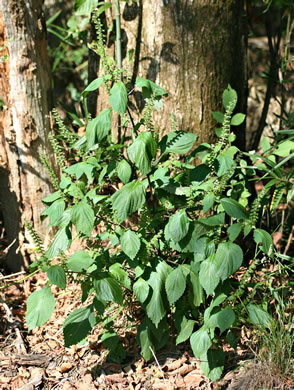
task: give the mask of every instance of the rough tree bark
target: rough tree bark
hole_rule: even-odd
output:
[[[210,112],[222,109],[221,100],[222,93],[229,83],[237,90],[239,97],[238,110],[246,113],[247,88],[246,53],[247,40],[246,27],[246,18],[243,0],[138,0],[137,3],[128,2],[122,5],[122,35],[123,53],[130,49],[135,47],[135,57],[134,76],[146,77],[157,83],[169,93],[169,97],[165,100],[165,110],[160,112],[155,120],[160,131],[167,131],[170,127],[170,113],[175,112],[180,129],[192,131],[198,134],[200,142],[214,141],[216,124]],[[238,133],[237,140],[240,147],[245,147],[245,133],[243,128]],[[137,110],[142,110],[142,101],[137,94],[136,99]],[[112,9],[112,20],[114,14]]]
[[[13,243],[7,255],[7,266],[12,270],[19,270],[25,263],[23,245],[25,240],[23,234],[24,220],[32,221],[36,230],[44,237],[46,233],[46,226],[40,224],[40,214],[43,208],[40,200],[50,192],[50,186],[48,175],[39,158],[39,152],[49,157],[50,150],[47,137],[50,125],[48,112],[51,107],[51,91],[50,70],[47,52],[46,35],[46,28],[42,11],[42,0],[6,0],[0,2],[0,47],[6,47],[0,54],[7,55],[6,61],[0,61],[0,83],[1,97],[4,102],[0,115],[0,207],[9,243]]]

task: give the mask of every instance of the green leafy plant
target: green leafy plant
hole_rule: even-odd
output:
[[[152,111],[157,101],[162,99],[167,93],[149,80],[138,78],[134,87],[142,92],[146,102],[142,118],[135,122],[128,109],[128,102],[131,91],[127,72],[116,65],[114,60],[106,55],[101,25],[96,15],[97,41],[90,46],[101,56],[103,73],[83,91],[81,99],[87,113],[86,95],[91,91],[104,87],[108,94],[108,105],[96,118],[90,119],[86,114],[86,134],[81,138],[63,124],[56,110],[54,114],[58,127],[50,139],[61,172],[60,179],[42,156],[42,160],[49,171],[56,192],[42,200],[46,207],[40,218],[49,218],[49,225],[58,228],[55,237],[46,252],[37,241],[42,256],[32,264],[32,268],[40,267],[48,276],[47,287],[32,293],[28,300],[26,318],[29,330],[47,321],[54,310],[55,302],[51,289],[52,283],[64,290],[68,279],[80,283],[82,307],[72,312],[65,320],[63,330],[65,346],[82,342],[99,322],[102,326],[101,341],[110,351],[110,358],[116,361],[125,357],[123,343],[116,331],[115,318],[132,304],[140,305],[140,315],[133,314],[129,319],[137,328],[137,339],[143,358],[149,361],[153,356],[152,352],[163,347],[172,333],[176,335],[176,345],[189,340],[195,357],[200,358],[202,371],[213,381],[218,380],[223,372],[225,356],[222,347],[224,341],[236,347],[234,329],[244,316],[243,305],[250,307],[242,298],[257,261],[264,257],[272,259],[275,253],[271,236],[258,225],[261,220],[259,209],[270,188],[278,189],[281,182],[293,197],[293,184],[284,179],[281,162],[273,161],[275,156],[281,156],[293,146],[281,144],[273,150],[270,158],[251,154],[247,156],[231,143],[236,139],[230,127],[240,125],[245,117],[242,113],[233,114],[238,98],[235,90],[229,86],[223,93],[224,113],[213,113],[220,126],[216,131],[218,142],[213,145],[204,143],[194,148],[197,136],[177,129],[174,115],[171,122],[171,131],[161,137],[152,123]],[[251,194],[250,180],[257,170],[265,171],[265,189],[250,206],[248,199]],[[253,238],[255,255],[253,265],[248,265],[252,255],[240,243],[250,234]],[[120,116],[122,131],[119,141],[114,143],[114,112]],[[70,256],[66,253],[74,240],[79,240],[81,249]],[[248,269],[240,281],[233,277],[242,265]],[[201,163],[195,167],[195,156]],[[262,167],[256,162],[258,158],[262,160]],[[254,162],[255,166],[248,163],[248,157]]]

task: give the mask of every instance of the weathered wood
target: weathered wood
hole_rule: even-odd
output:
[[[140,0],[136,3],[126,2],[122,9],[122,35],[123,53],[135,47],[135,59],[134,76],[140,76],[150,79],[158,84],[168,92],[169,96],[165,102],[165,109],[156,115],[156,127],[162,132],[170,131],[170,113],[175,112],[180,129],[192,131],[199,135],[199,142],[214,142],[216,123],[212,116],[211,111],[223,110],[222,103],[222,93],[229,83],[237,90],[239,97],[238,111],[246,112],[247,86],[246,51],[247,44],[246,17],[243,0]],[[240,147],[245,147],[245,133],[242,128],[238,134],[238,143]],[[141,111],[143,106],[139,94],[135,94],[135,104],[137,111]],[[112,17],[108,17],[108,25],[113,18],[114,10],[112,10]]]
[[[23,229],[24,220],[31,221],[39,233],[44,236],[46,232],[46,226],[40,224],[40,214],[43,208],[41,199],[50,192],[50,185],[48,175],[39,158],[39,152],[48,156],[49,151],[47,135],[50,125],[48,112],[51,107],[51,82],[46,40],[46,28],[42,10],[42,0],[8,0],[0,2],[0,46],[7,46],[6,52],[9,56],[5,62],[0,63],[0,83],[1,97],[5,103],[0,113],[0,186],[1,190],[0,194],[1,210],[9,242],[16,241],[9,251],[7,257],[7,265],[13,271],[19,270],[24,263],[22,247],[24,242]]]

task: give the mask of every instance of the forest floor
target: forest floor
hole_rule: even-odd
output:
[[[156,353],[156,358],[150,363],[144,362],[140,355],[135,341],[136,329],[127,327],[127,316],[123,313],[117,320],[117,327],[128,353],[127,363],[123,364],[111,363],[107,361],[107,352],[101,342],[97,342],[99,327],[92,332],[85,345],[64,348],[63,343],[62,325],[67,315],[78,306],[78,286],[73,284],[68,285],[66,291],[55,288],[54,292],[57,304],[55,311],[50,320],[42,326],[28,333],[25,321],[25,303],[29,295],[38,287],[43,287],[46,282],[45,275],[40,274],[20,283],[12,284],[16,281],[22,278],[23,274],[13,275],[5,272],[5,249],[8,244],[4,238],[0,239],[0,389],[15,390],[57,389],[64,390],[124,389],[137,390],[157,389],[161,390],[190,390],[194,389],[205,390],[265,390],[274,389],[287,390],[294,389],[294,383],[276,374],[271,367],[261,363],[254,351],[253,335],[248,328],[241,328],[240,341],[236,352],[228,346],[226,352],[225,372],[222,380],[217,383],[210,382],[202,373],[199,366],[199,359],[194,359],[189,343],[182,344],[176,347],[172,341],[162,350]],[[249,82],[250,94],[248,105],[248,120],[247,125],[250,132],[258,127],[258,120],[261,115],[266,87],[263,82],[256,82],[253,75]],[[278,104],[273,98],[269,108],[268,126],[264,130],[265,135],[278,128],[279,120],[276,114],[280,109]],[[287,101],[287,110],[294,113],[294,97]],[[262,40],[256,42],[252,41],[250,45],[261,44]],[[263,69],[255,69],[255,74],[260,74]],[[262,50],[266,50],[265,43]]]

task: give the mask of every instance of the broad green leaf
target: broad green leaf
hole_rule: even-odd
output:
[[[234,164],[234,160],[233,159],[227,152],[228,151],[223,151],[225,152],[220,153],[217,158],[217,175],[220,176],[224,175],[224,174],[232,168]]]
[[[89,92],[97,90],[99,88],[103,81],[103,77],[99,77],[95,79],[83,90],[82,95],[89,93]]]
[[[146,187],[144,183],[136,180],[134,180],[124,186],[110,197],[113,205],[114,210],[116,211],[117,217],[120,222],[124,221],[129,215],[141,208],[144,204],[146,199],[145,196]]]
[[[255,229],[253,234],[254,240],[257,244],[261,243],[262,244],[261,248],[266,255],[271,256],[273,253],[273,241],[271,235],[266,231],[262,229]]]
[[[209,349],[206,353],[200,356],[200,367],[206,377],[207,376],[211,381],[215,382],[219,380],[220,379],[224,369],[224,352],[220,349]]]
[[[225,213],[221,213],[217,214],[210,216],[206,218],[202,218],[197,221],[205,225],[210,226],[216,226],[223,225],[225,222]]]
[[[82,162],[74,164],[64,170],[69,174],[72,175],[74,175],[78,180],[83,176],[81,175],[85,174],[87,178],[89,183],[93,180],[93,171],[95,167],[92,165],[85,162]]]
[[[176,131],[170,132],[161,139],[160,144],[161,153],[164,154],[170,153],[181,154],[186,154],[193,146],[197,138],[197,135],[192,133],[186,132],[179,130],[180,131]]]
[[[212,114],[215,120],[220,123],[222,124],[224,120],[224,113],[220,112],[212,112]]]
[[[109,103],[112,106],[113,110],[122,115],[124,115],[126,111],[128,100],[128,93],[126,88],[123,82],[116,82],[110,90]]]
[[[159,323],[162,319],[166,313],[166,309],[163,298],[162,293],[163,287],[168,274],[170,273],[171,267],[167,265],[163,260],[157,266],[155,271],[151,272],[148,282],[149,285],[152,289],[152,294],[149,302],[146,307],[146,311],[149,318],[157,328]]]
[[[230,198],[222,198],[221,200],[221,204],[228,215],[234,218],[241,219],[247,219],[249,218],[249,214],[245,208],[239,203],[235,200]]]
[[[228,109],[229,106],[229,104],[232,109],[232,111],[235,107],[237,102],[237,94],[235,90],[230,87],[232,86],[228,85],[227,89],[223,92],[223,96],[222,99],[225,109]]]
[[[117,173],[120,180],[125,184],[127,184],[129,181],[131,177],[132,173],[132,169],[130,165],[125,159],[121,160],[117,166]]]
[[[70,245],[72,236],[71,235],[71,231],[69,225],[64,225],[66,226],[61,227],[56,234],[54,240],[50,246],[46,253],[46,258],[50,259],[57,256],[61,253],[68,249]]]
[[[142,93],[144,98],[150,98],[152,94],[156,97],[167,95],[166,96],[168,95],[166,91],[165,91],[160,87],[150,80],[145,79],[140,77],[137,77],[136,80],[135,87],[142,88]]]
[[[143,176],[147,174],[151,171],[151,160],[155,157],[157,149],[157,144],[153,137],[151,132],[141,132],[132,144],[127,148],[128,155],[130,159],[136,166],[141,172]]]
[[[92,231],[94,227],[95,216],[92,207],[88,204],[86,200],[84,198],[84,200],[73,206],[71,210],[71,218],[72,222],[75,226],[77,231],[82,233],[89,237],[91,236]]]
[[[201,164],[189,171],[190,179],[193,185],[197,185],[203,182],[211,172],[210,168],[206,165],[205,164]]]
[[[288,140],[287,140],[278,144],[277,148],[273,151],[273,154],[282,157],[286,157],[290,155],[291,151],[293,151],[294,149],[294,141]]]
[[[42,202],[46,204],[50,204],[57,200],[61,198],[61,193],[58,191],[55,192],[46,197],[42,199]]]
[[[52,314],[54,310],[55,306],[55,300],[53,295],[49,286],[47,286],[41,290],[35,291],[28,297],[27,302],[26,320],[28,328],[28,331],[30,331],[34,328],[43,324],[48,321]]]
[[[203,212],[205,213],[214,205],[215,199],[215,195],[212,193],[207,193],[204,197],[202,202],[203,206]]]
[[[50,222],[49,226],[58,226],[62,216],[65,209],[65,201],[62,199],[58,199],[55,201],[47,208],[42,212],[41,217],[46,216],[48,216],[50,220]]]
[[[138,328],[137,331],[137,341],[141,347],[141,354],[146,361],[150,360],[153,356],[151,349],[155,352],[155,348],[151,340],[151,332],[149,322],[146,318]]]
[[[133,260],[136,256],[139,251],[141,244],[140,238],[139,237],[135,232],[131,230],[126,230],[128,231],[124,232],[120,239],[121,247],[124,253]]]
[[[228,228],[227,232],[229,236],[230,241],[232,241],[233,242],[239,235],[242,229],[243,225],[240,223],[234,223]]]
[[[184,316],[183,315],[182,320],[180,323],[180,327],[176,340],[176,345],[177,345],[185,341],[190,337],[192,333],[194,328],[195,322],[194,320],[189,320]]]
[[[190,338],[190,342],[192,349],[195,358],[198,358],[205,353],[206,353],[212,344],[211,338],[210,337],[206,328],[202,327],[197,331],[192,334]]]
[[[94,259],[86,252],[82,250],[80,250],[76,252],[67,260],[67,266],[71,271],[76,272],[81,272],[88,269],[94,262]]]
[[[166,281],[165,282],[165,287],[167,295],[168,300],[171,305],[177,301],[183,294],[185,290],[186,286],[186,278],[180,266],[179,266],[173,270],[167,277]]]
[[[271,148],[271,144],[269,138],[265,136],[264,135],[261,139],[260,145],[262,150],[264,153],[268,153]]]
[[[210,257],[202,262],[201,261],[199,276],[199,280],[207,295],[207,296],[213,293],[220,281],[220,277],[218,276],[217,271],[216,260],[215,255],[211,255]]]
[[[178,242],[184,238],[187,234],[189,230],[189,220],[185,211],[186,210],[181,210],[169,217],[169,221],[166,227],[166,237],[168,240],[171,239],[176,242]]]
[[[58,286],[59,288],[64,289],[66,288],[66,275],[64,270],[61,266],[55,265],[49,268],[47,272],[48,280],[49,278],[50,282]]]
[[[94,288],[96,292],[97,299],[100,300],[115,302],[122,306],[123,302],[123,293],[121,288],[116,280],[110,277],[102,279],[99,279],[94,281]]]
[[[262,328],[266,328],[270,329],[272,325],[274,320],[273,319],[268,313],[259,306],[254,304],[249,304],[247,307],[249,314],[250,321],[255,325],[261,326]]]
[[[200,283],[198,272],[196,272],[193,265],[192,264],[191,270],[189,274],[191,285],[192,285],[193,301],[194,306],[198,307],[202,303],[205,301],[204,292],[202,287]]]
[[[97,117],[91,120],[88,124],[86,128],[86,132],[87,144],[88,148],[91,148],[96,144],[102,141],[109,133],[111,129],[112,114],[112,110],[110,109],[104,109]]]
[[[110,331],[112,332],[108,332],[102,333],[101,338],[101,340],[105,347],[109,349],[110,350],[114,350],[117,348],[119,341],[119,337],[116,332]]]
[[[227,307],[215,313],[210,315],[209,319],[208,320],[205,324],[207,327],[212,328],[218,327],[219,328],[221,333],[232,326],[235,320],[235,316],[234,312],[231,307]]]
[[[85,339],[96,324],[96,320],[92,305],[90,305],[85,307],[77,309],[70,313],[64,322],[63,326],[64,342],[66,348],[70,346],[78,343]]]
[[[222,282],[239,269],[243,261],[243,254],[242,249],[238,245],[231,242],[223,242],[225,243],[220,243],[217,249],[215,256],[215,264],[217,275],[221,278]]]
[[[149,285],[144,279],[140,278],[134,283],[133,288],[133,290],[137,298],[140,303],[144,303],[148,297],[150,288]]]
[[[233,332],[231,331],[233,330],[229,330],[226,335],[226,339],[232,348],[236,350],[238,345],[236,338]]]
[[[74,8],[76,15],[85,15],[89,17],[90,16],[92,11],[97,7],[97,0],[75,0]]]
[[[109,267],[109,271],[120,283],[122,285],[128,289],[132,288],[131,287],[131,280],[128,275],[128,272],[123,268],[122,264],[118,263],[114,263]]]
[[[170,239],[170,246],[175,250],[182,252],[188,252],[192,253],[195,252],[199,252],[199,248],[201,248],[206,245],[206,240],[202,239],[202,238],[211,228],[207,226],[200,223],[194,222],[190,222],[189,226],[189,230],[186,236],[181,240],[177,243],[169,238],[167,231],[167,225],[165,231],[165,237],[168,242]]]
[[[234,126],[238,126],[243,123],[246,117],[247,116],[241,113],[238,113],[234,115],[231,120],[231,125]]]

